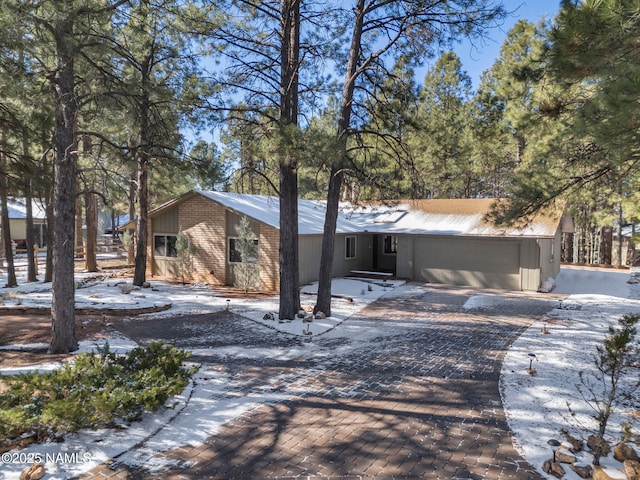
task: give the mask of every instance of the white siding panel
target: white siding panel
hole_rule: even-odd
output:
[[[301,285],[308,284],[317,281],[319,272],[322,242],[322,235],[306,235],[299,237],[299,280]]]

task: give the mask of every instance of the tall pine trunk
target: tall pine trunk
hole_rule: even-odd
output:
[[[53,273],[51,314],[52,318],[52,337],[48,353],[68,353],[78,348],[75,325],[74,247],[75,217],[75,183],[77,163],[77,153],[75,133],[78,108],[74,87],[73,20],[68,19],[57,22],[55,31],[57,71],[51,81],[55,99],[54,171],[53,225],[51,225],[53,237]]]
[[[626,263],[626,259],[623,255],[623,243],[624,239],[623,236],[622,227],[624,220],[622,203],[618,203],[616,210],[617,210],[618,216],[616,223],[616,230],[615,234],[616,238],[616,256],[617,256],[615,264],[616,267],[623,267]]]
[[[141,85],[140,124],[137,155],[138,159],[137,168],[137,180],[138,214],[136,234],[136,247],[135,264],[133,284],[141,287],[146,280],[146,274],[148,239],[148,213],[149,209],[148,180],[148,172],[150,161],[149,147],[150,143],[150,113],[149,87],[151,72],[151,60],[148,56],[141,64]]]
[[[46,196],[47,202],[45,206],[46,220],[46,241],[47,249],[45,263],[45,273],[44,282],[52,282],[53,278],[53,246],[55,239],[53,235],[52,227],[54,223],[53,218],[53,203],[51,199],[52,196],[49,187],[46,187]]]
[[[36,241],[33,217],[33,199],[30,186],[28,186],[25,198],[26,204],[26,239],[27,261],[27,282],[33,282],[37,281],[37,262],[38,260],[35,253],[35,245]]]
[[[135,208],[136,186],[135,173],[132,171],[129,184],[128,211],[129,221],[133,221],[135,218]],[[126,247],[127,261],[127,265],[130,265],[134,264],[135,258],[135,242],[131,241]]]
[[[322,312],[327,315],[331,315],[331,283],[336,229],[340,196],[344,174],[344,170],[347,166],[347,133],[351,122],[352,106],[358,69],[358,63],[360,55],[365,11],[365,0],[358,0],[355,9],[355,19],[345,79],[340,107],[340,115],[338,124],[337,139],[339,149],[338,158],[335,159],[331,169],[327,197],[327,203],[322,243],[317,303],[314,308],[315,312]]]
[[[293,319],[300,308],[299,277],[298,211],[298,180],[297,175],[298,161],[295,150],[287,145],[287,126],[298,126],[298,82],[300,27],[300,0],[281,0],[282,27],[283,37],[281,50],[280,109],[280,123],[284,133],[283,150],[288,153],[283,155],[279,165],[280,242],[279,247],[280,277],[279,319]]]
[[[148,169],[149,161],[148,156],[145,151],[141,156],[138,162],[138,172],[137,176],[138,186],[138,214],[136,230],[136,246],[135,263],[133,284],[141,287],[146,280],[147,249],[148,243]]]
[[[3,192],[0,198],[2,211],[1,216],[2,240],[4,247],[4,260],[6,264],[7,272],[7,280],[4,286],[11,288],[18,286],[15,270],[13,255],[13,245],[11,237],[9,216],[8,209],[8,202],[6,194],[6,190],[3,185],[2,189]],[[6,185],[6,179],[1,182]]]
[[[96,256],[97,252],[97,202],[96,195],[90,191],[84,194],[85,204],[86,243],[85,258],[85,269],[89,272],[97,272],[98,268]]]
[[[12,288],[17,286],[17,282],[14,263],[8,206],[8,184],[6,147],[6,133],[3,129],[0,144],[0,192],[1,214],[2,241],[4,246],[5,258],[7,270],[7,280],[6,287]]]
[[[26,223],[26,239],[27,261],[27,282],[33,282],[37,281],[37,262],[38,260],[35,255],[34,245],[36,244],[35,231],[33,217],[33,195],[32,191],[31,178],[25,180]],[[29,151],[28,136],[26,131],[23,131],[22,141],[23,155],[26,160],[29,155]]]
[[[331,314],[331,286],[335,240],[335,234],[336,230],[341,186],[344,174],[344,170],[338,166],[333,166],[331,170],[330,175],[327,197],[327,202],[322,242],[317,303],[314,308],[314,313],[322,312],[329,317]]]
[[[83,233],[82,201],[82,197],[78,191],[75,198],[76,205],[75,228],[75,256],[79,258],[84,258],[85,253],[85,249]]]
[[[599,247],[599,263],[610,266],[612,263],[613,239],[613,226],[605,226],[601,228],[601,233],[600,237],[601,239]]]

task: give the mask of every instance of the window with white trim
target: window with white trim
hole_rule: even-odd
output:
[[[387,255],[397,255],[397,247],[398,239],[396,235],[384,235],[383,242],[383,253]]]
[[[351,259],[356,258],[356,237],[354,236],[348,236],[346,237],[345,238],[345,259]]]
[[[155,257],[177,257],[177,252],[176,245],[177,235],[157,234],[154,237],[154,253]]]

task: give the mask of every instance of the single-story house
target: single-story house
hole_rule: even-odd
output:
[[[536,291],[546,279],[555,277],[559,273],[561,238],[564,221],[562,215],[539,215],[525,226],[509,228],[492,226],[485,218],[495,200],[489,199],[458,199],[454,200],[419,200],[356,207],[341,205],[336,232],[333,275],[337,277],[360,271],[384,272],[410,280],[488,288]],[[190,265],[191,279],[219,285],[232,285],[234,280],[233,266],[239,257],[235,247],[238,236],[236,228],[242,217],[246,216],[257,239],[260,289],[276,291],[279,287],[279,202],[277,197],[194,190],[151,211],[149,217],[148,275],[180,277],[175,244],[180,231],[195,248]],[[326,207],[323,201],[299,200],[300,283],[304,284],[318,280],[322,234]]]
[[[26,249],[26,225],[27,211],[25,198],[7,198],[8,203],[9,225],[12,240],[18,249]],[[34,226],[34,231],[36,244],[40,247],[46,246],[47,233],[46,226],[46,213],[43,204],[37,200],[32,200],[32,214]]]

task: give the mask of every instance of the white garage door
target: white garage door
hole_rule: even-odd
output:
[[[519,241],[497,239],[491,240],[456,237],[423,237],[415,239],[414,248],[414,279],[421,281],[486,288],[521,290],[520,259],[520,245]]]

